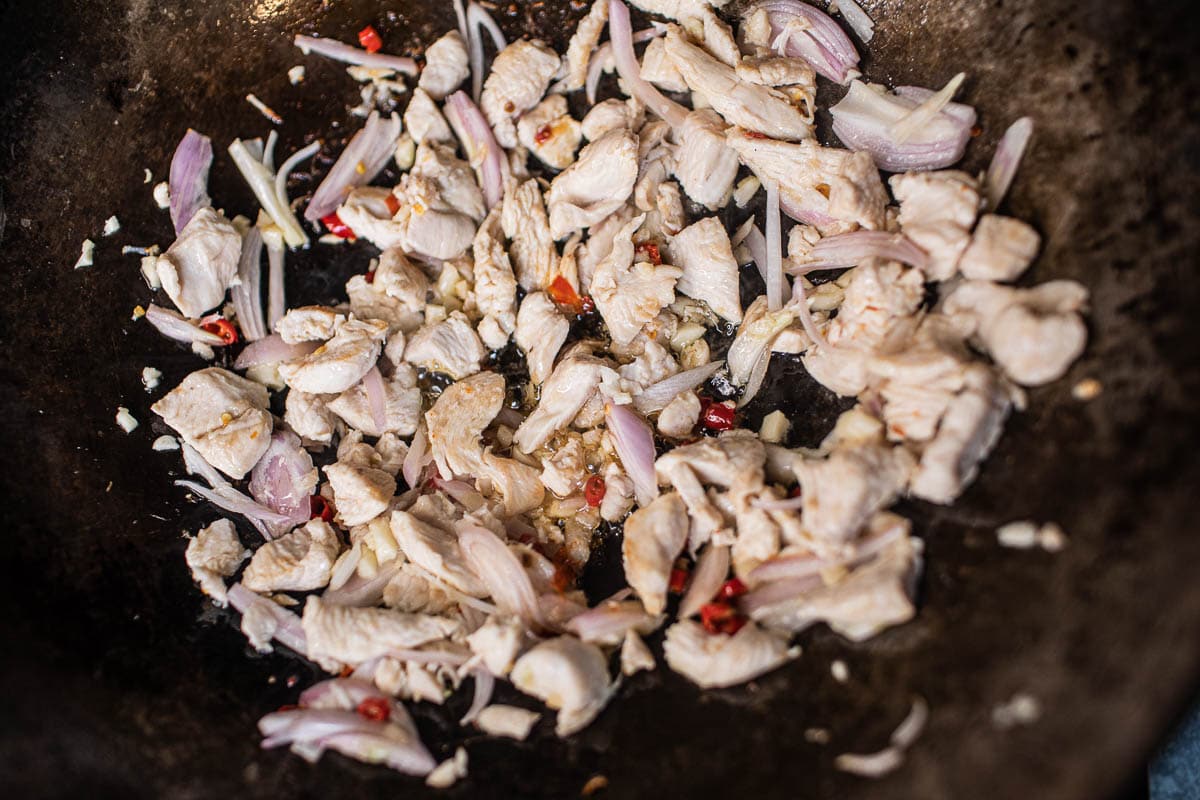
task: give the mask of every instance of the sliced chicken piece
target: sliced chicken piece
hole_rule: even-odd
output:
[[[373,240],[380,248],[400,244],[408,252],[435,259],[449,260],[461,256],[471,244],[476,230],[476,220],[467,214],[461,213],[442,198],[439,180],[410,172],[403,177],[401,185],[393,191],[400,204],[392,223],[401,226],[402,237],[394,242],[383,243]],[[475,206],[472,211],[481,210]]]
[[[849,575],[830,585],[823,585],[790,599],[754,610],[750,617],[767,627],[797,633],[818,622],[825,622],[836,632],[854,641],[865,641],[889,627],[907,622],[915,613],[912,597],[921,568],[923,544],[919,539],[904,536],[889,546],[874,560],[853,570]]]
[[[515,341],[525,354],[531,381],[537,385],[543,384],[550,374],[555,360],[569,332],[570,322],[545,293],[535,292],[526,296],[522,302],[517,317]]]
[[[511,672],[512,683],[518,690],[542,700],[547,706],[558,711],[556,733],[563,737],[571,735],[589,724],[601,711],[612,695],[605,656],[597,646],[585,643],[571,636],[562,636],[541,642],[519,658]]]
[[[555,91],[568,93],[584,87],[590,60],[607,22],[609,4],[608,0],[595,0],[586,16],[580,20],[568,44],[564,63],[559,71],[566,73],[555,87]]]
[[[726,206],[731,196],[739,165],[739,154],[727,145],[725,124],[720,115],[710,109],[702,109],[688,114],[683,124],[675,133],[676,142],[673,173],[689,197],[697,203],[713,211]]]
[[[336,212],[343,223],[353,231],[355,236],[369,241],[381,250],[406,245],[406,226],[404,221],[393,219],[393,214],[389,207],[389,202],[395,191],[381,187],[365,186],[353,189]]]
[[[695,15],[681,20],[682,26],[692,41],[699,43],[707,53],[723,64],[732,68],[737,66],[742,59],[740,48],[731,28],[710,8],[704,8]]]
[[[823,556],[838,557],[844,549],[858,534],[871,516],[894,501],[903,491],[915,466],[913,458],[906,449],[880,444],[864,444],[859,446],[835,448],[825,459],[803,459],[792,467],[802,491],[804,528],[813,536],[813,549]]]
[[[375,272],[373,282],[376,289],[397,300],[405,310],[414,313],[423,311],[426,304],[429,281],[424,272],[410,261],[399,248],[389,248],[381,253]]]
[[[482,709],[475,720],[476,726],[487,735],[504,737],[522,741],[526,739],[541,716],[539,713],[515,706],[493,704]],[[607,6],[606,0],[597,0],[597,5]]]
[[[816,90],[815,72],[809,64],[801,58],[772,56],[763,57],[745,57],[734,66],[737,76],[744,81],[771,87],[795,87],[803,89],[814,95]]]
[[[502,207],[501,224],[505,234],[512,240],[510,253],[517,281],[526,292],[546,288],[552,282],[557,273],[559,257],[545,209],[540,185],[536,179],[529,179],[506,192]]]
[[[444,587],[426,578],[423,571],[411,564],[403,564],[383,589],[383,602],[387,607],[408,613],[445,614],[456,607],[457,601]]]
[[[337,416],[327,408],[327,400],[322,396],[292,390],[287,393],[285,400],[285,411],[284,420],[288,427],[296,433],[307,443],[327,445],[331,442],[337,422]]]
[[[932,502],[946,504],[953,502],[976,477],[980,463],[986,458],[998,440],[1012,404],[1011,394],[991,369],[975,363],[965,370],[962,390],[950,398],[941,416],[937,432],[921,453],[920,462],[912,475],[909,487],[910,494]]]
[[[706,303],[712,311],[728,321],[739,323],[742,319],[739,291],[739,271],[725,227],[717,217],[707,217],[685,228],[675,236],[670,245],[670,259],[672,264],[683,270],[675,289],[681,293]]]
[[[500,208],[493,208],[477,232],[473,244],[475,295],[478,310],[482,317],[477,329],[481,339],[488,348],[495,350],[503,348],[518,326],[516,295],[517,282],[504,244]]]
[[[712,7],[720,7],[725,5],[729,0],[717,0],[713,3],[706,0],[631,0],[631,5],[647,13],[667,18],[671,20],[682,21],[686,19],[699,17]]]
[[[731,555],[734,572],[743,582],[757,566],[772,558],[779,552],[781,544],[781,529],[768,511],[751,506],[736,514],[737,537],[731,548]]]
[[[490,448],[484,451],[479,476],[481,486],[486,485],[489,489],[488,494],[498,495],[502,502],[502,511],[505,516],[513,516],[531,511],[541,505],[545,497],[545,491],[537,468],[513,459],[494,455]]]
[[[448,527],[448,522],[432,524],[398,508],[392,512],[390,519],[391,533],[404,554],[410,561],[455,590],[474,597],[485,597],[488,591],[469,568],[459,546],[457,534]]]
[[[670,401],[662,410],[657,421],[658,431],[665,437],[676,439],[682,439],[690,437],[694,431],[699,418],[702,406],[698,396],[694,391],[689,390],[680,394]]]
[[[221,303],[230,284],[236,279],[241,251],[242,237],[229,221],[219,212],[210,206],[198,209],[179,234],[177,239],[155,263],[155,268],[163,289],[183,315],[190,318],[198,318]]]
[[[603,475],[605,482],[605,494],[600,505],[600,514],[602,519],[609,522],[621,522],[633,507],[635,500],[635,488],[632,481],[614,461],[606,467]]]
[[[414,333],[406,346],[405,355],[406,360],[430,370],[444,373],[457,380],[478,372],[487,356],[487,351],[466,315],[459,311],[452,311],[444,320],[432,325],[427,324]]]
[[[369,660],[383,656],[394,650],[409,649],[448,638],[460,630],[459,623],[443,617],[405,613],[379,608],[362,608],[325,604],[318,596],[309,596],[304,609],[302,623],[308,647],[307,656],[328,671],[337,673],[342,665],[355,666]]]
[[[776,311],[768,311],[766,297],[760,295],[747,309],[726,356],[732,382],[737,385],[743,385],[748,381],[757,362],[768,353],[772,343],[795,320],[795,312],[786,306]]]
[[[648,614],[661,614],[665,608],[670,572],[688,540],[689,521],[687,508],[678,493],[661,494],[647,506],[636,511],[625,520],[622,553],[626,580],[642,601]]]
[[[502,409],[505,398],[505,380],[497,373],[487,372],[477,374],[447,387],[442,393],[425,416],[431,452],[443,478],[478,475],[482,462],[481,433]]]
[[[795,141],[814,138],[812,125],[784,93],[767,86],[741,80],[734,69],[690,42],[675,28],[666,34],[665,49],[691,90],[699,92],[728,123],[780,140]]]
[[[956,273],[960,259],[971,240],[971,232],[981,205],[978,183],[974,177],[959,171],[944,171],[907,173],[893,176],[889,182],[900,207],[898,219],[901,231],[918,246],[929,254],[929,261],[925,271],[928,279],[938,281],[948,280]]]
[[[405,303],[385,293],[364,275],[359,274],[351,277],[345,284],[352,314],[357,318],[379,320],[387,324],[389,333],[385,354],[390,362],[398,361],[403,352],[405,341],[405,334],[415,331],[422,323],[424,318],[423,313],[410,310]]]
[[[575,163],[554,178],[547,199],[551,236],[556,240],[601,221],[622,207],[632,192],[638,173],[638,137],[625,129],[614,129],[584,147]]]
[[[888,197],[877,170],[868,154],[821,146],[812,140],[791,143],[757,137],[735,126],[728,132],[727,143],[761,180],[774,182],[779,186],[781,207],[792,218],[814,225],[825,235],[847,231],[857,226],[871,230],[881,230],[885,228]]]
[[[582,438],[579,434],[572,434],[567,437],[566,441],[542,459],[541,481],[545,487],[560,497],[566,497],[574,493],[588,477],[588,466]]]
[[[263,593],[286,591],[307,591],[321,588],[328,584],[333,566],[341,548],[337,535],[327,523],[317,518],[283,536],[266,543],[255,552],[242,577],[242,584],[252,591]]]
[[[1036,254],[1040,245],[1040,237],[1035,229],[1023,221],[994,214],[984,214],[976,226],[970,243],[960,259],[959,268],[965,278],[1009,282],[1016,280],[1029,266]]]
[[[599,103],[591,108],[581,122],[581,132],[588,141],[595,141],[609,131],[615,129],[623,129],[636,132],[643,126],[645,115],[644,106],[635,98],[624,99],[610,98]]]
[[[332,490],[337,522],[345,528],[365,524],[386,511],[396,491],[396,481],[393,475],[372,466],[363,466],[339,461],[323,468]]]
[[[220,368],[211,367],[191,373],[173,390],[150,407],[210,464],[233,479],[241,479],[258,461],[269,447],[274,421],[268,409],[269,397],[266,387]]]
[[[454,143],[454,135],[448,123],[432,97],[423,89],[419,87],[414,90],[403,117],[404,126],[415,142],[419,144],[437,142]]]
[[[762,442],[752,431],[732,430],[714,438],[704,438],[697,442],[675,448],[657,459],[655,469],[660,485],[671,483],[677,487],[682,468],[691,472],[702,483],[727,490],[735,507],[741,507],[750,495],[761,491],[764,477],[765,450]]]
[[[185,553],[186,562],[194,579],[204,593],[213,599],[218,606],[224,607],[227,603],[225,578],[234,575],[240,564],[252,554],[241,544],[234,525],[230,520],[222,518],[199,531],[194,537],[190,537]]]
[[[305,306],[291,309],[275,323],[275,330],[286,343],[293,344],[310,341],[324,341],[332,338],[338,327],[346,321],[346,316],[334,309],[322,306]]]
[[[452,30],[441,37],[425,50],[425,63],[418,82],[418,88],[436,100],[441,100],[458,88],[470,73],[467,46],[458,30]]]
[[[753,623],[747,623],[734,635],[710,634],[699,624],[690,620],[680,620],[668,628],[664,642],[664,657],[669,667],[703,688],[719,688],[737,685],[749,681],[781,666],[797,654],[788,650],[786,641],[763,630]]]
[[[673,92],[687,92],[689,87],[671,56],[667,52],[664,40],[655,38],[649,42],[644,52],[641,67],[641,74],[644,79],[664,91]]]
[[[669,350],[656,340],[647,340],[644,345],[641,353],[631,361],[618,368],[621,387],[633,396],[644,389],[679,372],[679,366]]]
[[[388,330],[387,324],[377,320],[351,319],[337,327],[334,336],[314,352],[299,359],[281,363],[278,368],[280,375],[290,388],[312,394],[330,394],[342,392],[359,382],[362,378],[377,362]]]
[[[517,124],[518,141],[545,165],[558,170],[565,169],[573,162],[582,138],[581,124],[570,115],[566,98],[560,94],[551,94],[531,110],[522,115]]]
[[[682,271],[675,267],[641,261],[633,264],[635,252],[632,236],[644,219],[643,215],[634,218],[616,235],[611,252],[601,261],[592,277],[589,288],[597,310],[604,320],[615,343],[627,346],[647,323],[675,300],[674,287]]]
[[[409,365],[404,364],[388,379],[384,380],[384,425],[382,429],[377,425],[366,390],[361,382],[327,402],[326,406],[348,425],[368,436],[379,437],[388,431],[403,436],[411,436],[415,431],[421,415],[421,395],[415,372]]]
[[[560,64],[560,58],[554,50],[537,40],[518,39],[510,44],[496,56],[484,84],[480,100],[480,107],[494,131],[498,143],[504,148],[512,148],[518,145],[514,120],[524,112],[534,107],[543,97]]]
[[[484,624],[466,637],[472,653],[479,657],[494,676],[503,677],[509,674],[515,662],[525,646],[528,632],[520,619],[514,616],[493,615]]]
[[[1024,386],[1040,386],[1062,377],[1086,346],[1087,331],[1079,312],[1088,301],[1088,290],[1077,282],[1063,280],[1047,282],[1031,289],[1015,289],[983,281],[967,281],[959,285],[943,302],[943,312],[962,322],[965,331],[984,348],[1012,380]]]
[[[602,370],[608,368],[608,362],[585,353],[567,355],[555,368],[542,387],[538,406],[525,420],[514,434],[514,443],[522,453],[531,453],[545,444],[557,431],[567,427],[595,392],[601,380]]]
[[[432,180],[435,184],[440,205],[436,206],[467,216],[477,223],[483,220],[486,214],[486,208],[482,191],[476,180],[474,172],[469,163],[457,157],[453,143],[422,143],[417,149],[412,174]]]
[[[633,630],[629,630],[625,634],[620,651],[621,673],[626,676],[630,676],[642,670],[652,670],[657,666],[654,657],[640,636]]]
[[[615,238],[636,215],[636,208],[631,204],[627,204],[610,216],[590,228],[586,242],[578,247],[575,256],[580,295],[590,295],[591,280],[598,266],[612,251]]]

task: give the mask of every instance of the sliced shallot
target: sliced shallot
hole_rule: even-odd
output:
[[[199,343],[216,347],[224,346],[228,343],[218,335],[205,330],[195,323],[172,310],[163,308],[151,303],[146,310],[145,317],[148,322],[167,338],[177,341],[188,343]]]
[[[415,76],[419,71],[416,63],[412,58],[395,56],[381,53],[370,53],[363,49],[357,48],[334,40],[301,35],[297,35],[293,43],[305,54],[314,53],[341,62],[373,69],[389,70]]]
[[[605,407],[606,425],[621,464],[634,484],[636,498],[639,505],[645,507],[659,494],[654,468],[656,453],[653,432],[648,423],[628,406],[606,403]]]
[[[377,111],[372,111],[362,129],[354,135],[314,193],[305,211],[304,218],[314,223],[332,213],[343,203],[354,188],[367,184],[380,172],[394,153],[402,128],[400,119],[395,113],[384,119]]]
[[[213,157],[211,139],[189,128],[174,152],[169,171],[169,190],[170,214],[176,235],[184,228],[196,211],[211,204],[207,189],[208,176]]]
[[[1001,138],[988,168],[984,182],[984,189],[988,208],[993,211],[998,208],[1011,185],[1033,132],[1033,120],[1029,117],[1024,117],[1011,124]]]
[[[701,385],[724,366],[724,361],[719,360],[678,373],[651,385],[634,396],[634,405],[640,413],[649,414],[661,410],[681,393],[694,389]]]
[[[711,601],[720,589],[728,573],[730,562],[729,546],[723,545],[714,545],[709,543],[699,557],[689,587],[680,604],[678,616],[683,619],[699,612],[702,606]]]
[[[468,521],[459,522],[459,545],[468,565],[486,587],[497,607],[505,613],[514,614],[529,622],[536,622],[541,618],[537,594],[519,559],[494,532]]]
[[[320,342],[312,341],[291,344],[284,342],[280,334],[271,334],[248,345],[243,349],[234,363],[235,369],[246,369],[256,366],[279,363],[299,359],[311,353],[319,347]]]

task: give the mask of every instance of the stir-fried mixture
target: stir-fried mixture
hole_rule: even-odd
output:
[[[554,730],[565,737],[587,726],[614,697],[620,678],[658,665],[644,638],[665,626],[664,663],[702,688],[741,685],[799,656],[792,637],[818,622],[857,642],[912,618],[923,549],[908,520],[887,509],[904,496],[949,505],[974,480],[1024,391],[1061,377],[1085,346],[1085,288],[1067,280],[1015,288],[1040,247],[1033,227],[998,212],[1032,129],[1028,119],[1012,125],[984,176],[954,170],[975,128],[975,110],[954,100],[961,74],[938,90],[860,81],[856,46],[833,17],[798,0],[761,0],[721,14],[705,0],[632,0],[656,21],[636,32],[622,0],[595,0],[562,55],[540,40],[507,41],[481,5],[459,8],[460,26],[427,47],[423,63],[382,53],[382,36],[367,27],[356,46],[299,35],[303,53],[346,61],[363,86],[362,125],[306,202],[287,197],[289,173],[321,148],[317,142],[275,164],[275,138],[230,142],[227,152],[261,204],[254,221],[215,210],[206,191],[213,143],[190,130],[170,166],[169,209],[177,238],[163,253],[146,253],[142,272],[167,299],[144,312],[148,323],[220,364],[192,372],[152,407],[179,438],[159,437],[154,449],[180,448],[191,478],[178,484],[257,530],[245,538],[223,517],[191,538],[186,561],[205,594],[240,611],[242,630],[259,651],[282,645],[335,675],[259,722],[267,747],[285,745],[309,760],[333,750],[447,785],[467,772],[466,750],[438,766],[400,701],[440,702],[470,677],[475,699],[461,723],[501,737],[525,738],[541,715],[490,701],[499,680],[557,711]],[[741,407],[757,394],[774,353],[800,358],[811,377],[837,395],[857,398],[817,449],[787,448],[788,417],[772,412],[758,430],[742,428]],[[354,245],[363,263],[337,306],[289,307],[284,289],[288,249],[310,246],[310,231],[323,231],[318,247]],[[626,588],[592,606],[577,585],[595,542],[620,535]],[[894,767],[925,721],[921,700],[883,753],[841,756],[839,767],[872,775]],[[817,80],[845,86],[831,112],[836,143],[824,145],[813,135]],[[840,15],[866,41],[872,24],[852,0],[840,0]],[[374,183],[389,161],[401,170],[396,186]],[[727,229],[732,204],[746,223]]]

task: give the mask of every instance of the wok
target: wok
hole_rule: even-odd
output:
[[[865,2],[878,24],[866,75],[890,83],[939,85],[960,68],[970,73],[966,96],[980,108],[982,133],[969,149],[967,168],[983,167],[1002,128],[1022,114],[1035,116],[1038,131],[1011,198],[1011,212],[1037,224],[1046,244],[1032,277],[1078,279],[1092,289],[1090,348],[1064,381],[1030,393],[1030,410],[1015,417],[974,487],[953,507],[909,506],[929,556],[918,619],[862,645],[849,644],[822,628],[804,634],[802,659],[743,688],[703,695],[666,670],[635,677],[591,728],[566,742],[542,728],[525,744],[468,737],[471,776],[445,796],[569,798],[593,775],[605,775],[612,798],[743,797],[1102,798],[1131,778],[1195,686],[1200,670],[1200,537],[1196,536],[1197,337],[1197,79],[1186,4],[1050,0]],[[3,199],[0,403],[3,592],[0,716],[0,795],[7,797],[433,797],[419,782],[330,755],[314,767],[282,752],[261,752],[253,723],[315,678],[314,670],[284,655],[252,656],[230,616],[213,610],[187,578],[181,536],[216,517],[171,486],[178,456],[148,449],[156,430],[139,377],[143,365],[159,366],[169,388],[198,362],[129,316],[148,296],[133,257],[119,255],[119,245],[170,241],[169,221],[152,203],[143,168],[162,181],[174,145],[188,125],[212,135],[218,154],[211,194],[234,212],[254,207],[222,150],[234,136],[264,135],[271,126],[242,99],[253,90],[284,116],[280,153],[303,144],[302,135],[350,128],[357,88],[337,65],[301,56],[289,42],[300,30],[346,39],[372,20],[393,52],[416,51],[453,25],[449,3],[14,0],[0,12],[0,158]],[[876,784],[832,770],[832,754],[880,748],[917,693],[933,708],[929,726],[901,770]],[[798,437],[818,438],[839,406],[783,362],[759,405],[783,404],[798,422]],[[300,301],[330,300],[361,258],[323,248],[291,259],[289,292]],[[508,35],[537,34],[562,45],[583,4],[547,1],[513,5],[496,14]],[[1071,543],[1057,555],[999,549],[992,533],[1000,523],[1021,518],[1058,521]],[[467,696],[417,709],[418,726],[438,758],[450,754]],[[1021,691],[1040,699],[1042,718],[1004,733],[991,724],[991,709]],[[1089,404],[1072,399],[1070,387],[1083,377],[1099,378],[1105,391]],[[143,425],[127,436],[112,421],[118,404],[127,405]],[[99,242],[94,267],[72,271],[82,239]],[[110,240],[96,236],[108,215],[118,214],[123,230]],[[825,747],[804,740],[807,727],[827,727],[833,740]],[[298,62],[308,65],[308,81],[293,88],[284,71]],[[839,657],[850,666],[847,685],[832,680],[828,664]]]

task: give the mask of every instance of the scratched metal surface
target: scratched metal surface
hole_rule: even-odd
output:
[[[610,797],[1105,797],[1142,761],[1196,681],[1200,655],[1199,538],[1195,536],[1197,349],[1197,135],[1186,4],[1047,0],[919,2],[864,2],[879,24],[867,76],[937,86],[960,68],[970,72],[966,95],[980,107],[983,133],[970,149],[968,166],[981,167],[1006,122],[1030,112],[1039,130],[1011,199],[1011,211],[1036,223],[1047,242],[1032,278],[1074,277],[1092,288],[1092,344],[1065,381],[1030,393],[1030,411],[1017,416],[975,485],[953,509],[907,506],[928,546],[919,618],[866,644],[850,645],[822,628],[804,634],[802,659],[744,688],[703,694],[664,670],[630,679],[594,725],[569,741],[557,741],[544,723],[525,744],[467,736],[472,774],[445,797],[571,797],[595,774],[606,775]],[[128,316],[149,294],[121,245],[169,241],[169,221],[154,208],[142,169],[162,180],[174,144],[189,124],[214,137],[218,153],[211,194],[234,213],[253,207],[222,148],[233,136],[265,135],[269,125],[240,98],[252,90],[284,115],[279,152],[347,130],[357,88],[336,65],[302,57],[288,43],[296,31],[348,39],[373,20],[393,51],[417,50],[452,25],[448,4],[100,0],[12,0],[0,9],[0,189],[3,199],[0,268],[6,282],[0,317],[0,498],[1,584],[0,793],[7,797],[432,797],[419,782],[331,755],[314,767],[284,753],[260,751],[253,722],[317,676],[287,655],[253,656],[230,617],[210,611],[186,576],[181,534],[215,518],[171,487],[177,456],[149,451],[156,428],[138,377],[146,363],[161,368],[168,387],[198,363]],[[902,769],[878,784],[834,772],[832,754],[880,747],[918,693],[933,707],[929,727]],[[796,439],[819,439],[840,405],[792,364],[779,362],[757,410],[782,404],[797,421]],[[316,249],[290,260],[289,292],[303,301],[332,300],[347,274],[362,269],[363,252]],[[1055,556],[1000,550],[991,533],[999,523],[1025,517],[1059,521],[1071,536],[1068,550]],[[562,40],[582,7],[532,2],[498,15],[506,32]],[[440,758],[462,739],[452,723],[470,698],[416,711],[423,736]],[[1045,713],[1036,725],[1002,734],[989,724],[990,709],[1021,690],[1039,697]],[[1104,395],[1086,406],[1070,398],[1070,385],[1088,375],[1104,382]],[[143,426],[127,437],[112,422],[117,404],[128,405]],[[99,241],[94,268],[72,272],[81,239]],[[113,240],[97,238],[104,219],[117,212],[124,228]],[[851,681],[839,686],[828,674],[835,657],[849,664]],[[832,730],[827,747],[803,740],[810,725]],[[309,80],[293,88],[284,70],[305,63]]]

